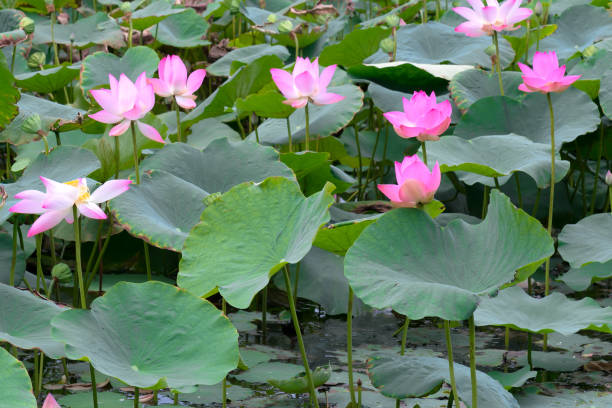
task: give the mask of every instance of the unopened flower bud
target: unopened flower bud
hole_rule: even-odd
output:
[[[52,269],[51,274],[53,279],[58,281],[61,283],[67,283],[73,281],[72,273],[69,266],[64,263],[60,263],[55,265]]]
[[[33,33],[35,29],[35,25],[34,20],[28,17],[25,17],[21,19],[19,23],[19,27],[27,34],[31,34]]]
[[[282,33],[288,33],[292,31],[293,29],[293,23],[289,20],[284,20],[278,24],[278,31]]]
[[[390,15],[385,18],[385,24],[389,27],[398,27],[400,23],[400,18],[396,15]]]
[[[29,57],[27,63],[28,67],[32,68],[33,69],[38,69],[43,65],[46,63],[46,57],[45,53],[41,52],[33,52]]]
[[[380,46],[384,53],[389,53],[393,52],[394,46],[394,42],[393,38],[389,37],[387,37],[380,42]]]
[[[608,186],[612,186],[612,172],[609,170],[608,170],[605,177],[605,181]]]

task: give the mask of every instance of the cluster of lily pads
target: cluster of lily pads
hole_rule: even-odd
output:
[[[84,406],[105,406],[109,380],[118,381],[133,405],[162,403],[157,397],[166,391],[176,406],[184,396],[214,385],[218,404],[234,403],[228,376],[268,382],[276,390],[299,397],[302,404],[319,407],[333,371],[330,366],[311,367],[302,315],[305,300],[327,315],[346,315],[346,402],[353,408],[371,405],[362,399],[362,373],[392,406],[518,407],[523,384],[546,382],[548,373],[534,359],[550,352],[560,338],[584,331],[612,334],[612,309],[581,293],[612,275],[612,124],[612,21],[608,1],[386,0],[343,1],[231,0],[169,2],[165,0],[4,0],[0,16],[0,143],[5,144],[0,192],[0,404],[18,408],[74,406],[56,390],[75,391],[69,361],[86,361],[88,398]],[[270,310],[287,307],[303,371],[289,378],[258,378],[258,359],[244,345],[244,309],[258,316],[257,336],[265,344]],[[375,311],[397,315],[400,351],[372,351],[365,366],[354,366],[353,317]],[[522,369],[487,373],[478,360],[477,337],[495,327],[504,327],[506,353],[510,352],[511,331],[527,332],[527,362]],[[443,327],[445,356],[420,355],[407,342],[411,324]],[[453,328],[467,326],[469,365],[459,364],[453,353]],[[55,359],[64,379],[51,381],[45,371]],[[540,397],[538,404],[552,404],[552,397]]]

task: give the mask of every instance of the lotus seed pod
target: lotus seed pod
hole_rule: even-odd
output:
[[[612,172],[609,170],[608,170],[605,177],[605,181],[608,186],[612,186]]]
[[[130,2],[124,1],[126,2],[122,2],[120,6],[120,9],[124,14],[127,13],[131,12],[132,10]]]
[[[278,26],[278,31],[282,33],[288,33],[292,31],[293,29],[293,23],[289,20],[285,20],[281,22],[280,22]]]
[[[45,53],[41,52],[33,52],[29,57],[27,63],[28,67],[32,68],[33,69],[37,69],[39,68],[46,63],[46,57]]]
[[[267,22],[270,23],[275,23],[277,21],[277,17],[276,14],[270,14],[267,18]]]
[[[33,134],[38,134],[38,132],[42,130],[42,122],[40,116],[37,114],[33,114],[24,120],[20,128],[26,133]]]
[[[391,37],[387,37],[380,42],[380,46],[382,50],[386,53],[390,53],[393,52],[394,46],[394,41]]]
[[[64,263],[60,263],[55,265],[52,269],[51,274],[53,279],[57,280],[61,283],[67,283],[73,281],[72,273],[70,267]]]
[[[22,30],[27,34],[31,34],[34,32],[35,26],[35,21],[28,17],[23,17],[25,18],[21,19],[19,25]]]
[[[396,15],[390,15],[385,18],[385,24],[389,27],[398,27],[400,23],[400,18]]]

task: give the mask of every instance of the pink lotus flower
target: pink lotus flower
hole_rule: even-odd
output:
[[[335,103],[344,99],[344,96],[327,92],[327,87],[331,81],[337,65],[333,65],[326,67],[319,76],[318,58],[312,62],[307,58],[302,58],[298,57],[291,74],[281,69],[274,68],[270,70],[272,78],[282,94],[288,99],[282,102],[296,108],[300,108],[305,107],[310,100],[317,105],[323,105]]]
[[[93,219],[106,219],[107,215],[97,204],[110,200],[128,190],[132,180],[111,180],[103,184],[90,194],[85,177],[65,183],[61,183],[39,176],[46,189],[45,193],[35,190],[25,190],[14,196],[21,201],[9,208],[9,212],[31,214],[41,214],[28,231],[27,237],[31,237],[54,227],[64,219],[70,224],[74,221],[72,207],[77,206],[77,213]]]
[[[142,72],[134,84],[125,74],[121,74],[118,82],[114,76],[109,73],[109,78],[110,90],[106,89],[98,89],[90,91],[93,97],[104,110],[88,115],[93,119],[101,123],[114,124],[120,122],[110,130],[109,136],[118,136],[126,132],[130,127],[131,122],[135,121],[140,131],[148,138],[161,143],[165,143],[156,129],[153,127],[140,121],[153,107],[155,102],[155,98],[152,85],[147,83],[146,73]]]
[[[50,392],[45,399],[43,404],[42,407],[43,408],[61,408],[61,407],[54,398]]]
[[[523,0],[507,0],[500,6],[497,0],[487,0],[487,6],[484,6],[481,0],[467,0],[473,9],[466,7],[456,7],[452,10],[468,20],[455,28],[455,32],[462,32],[471,37],[478,37],[484,35],[492,35],[494,31],[500,32],[505,30],[510,31],[515,30],[519,27],[514,25],[530,17],[532,13],[531,9],[519,7]]]
[[[605,176],[605,181],[607,185],[612,186],[612,172],[609,170],[608,170]]]
[[[413,94],[412,99],[403,98],[403,102],[404,112],[396,111],[384,113],[384,117],[392,124],[396,132],[400,137],[407,138],[415,137],[422,142],[429,140],[437,141],[442,133],[448,129],[451,119],[452,107],[449,101],[446,100],[438,104],[434,91],[428,96],[424,91],[420,91]]]
[[[149,83],[153,86],[154,92],[158,95],[164,97],[174,96],[178,105],[185,109],[193,109],[196,105],[195,101],[196,97],[194,94],[200,87],[206,75],[206,71],[203,69],[194,70],[188,77],[186,66],[178,55],[172,55],[164,57],[160,62],[158,68],[159,78],[152,78],[148,79]]]
[[[536,52],[533,58],[533,69],[522,63],[518,63],[519,67],[522,72],[523,83],[518,86],[519,90],[526,92],[538,92],[542,93],[559,92],[565,91],[569,86],[581,77],[581,75],[571,75],[565,76],[566,65],[559,67],[557,55],[553,50],[549,52]]]
[[[414,207],[432,201],[441,181],[441,175],[438,162],[436,162],[432,172],[416,155],[405,157],[402,162],[395,162],[395,169],[397,184],[383,184],[377,186],[379,190],[389,198],[394,206],[401,207]]]

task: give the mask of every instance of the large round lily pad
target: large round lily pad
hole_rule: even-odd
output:
[[[469,318],[476,308],[480,294],[490,293],[513,279],[516,270],[524,266],[540,262],[553,253],[553,241],[538,221],[512,205],[508,197],[496,190],[492,191],[486,219],[479,224],[471,225],[460,219],[450,221],[446,227],[441,227],[423,211],[416,209],[395,209],[385,214],[376,222],[365,229],[345,257],[345,273],[357,296],[370,306],[380,309],[390,307],[414,320],[429,316],[435,316],[449,320],[463,320]]]
[[[510,135],[488,136],[482,136],[471,139],[466,139],[454,136],[446,136],[436,143],[428,143],[427,150],[428,159],[432,162],[439,161],[441,172],[457,171],[466,172],[458,175],[461,180],[470,185],[481,183],[489,185],[494,185],[493,177],[498,177],[500,184],[504,184],[514,172],[520,171],[529,175],[536,183],[539,188],[547,188],[550,184],[550,144],[536,143],[525,137],[512,134]],[[556,182],[561,181],[568,172],[570,165],[569,161],[561,160],[557,154],[556,167]]]
[[[368,366],[368,374],[374,386],[380,389],[382,394],[392,398],[401,399],[426,396],[434,393],[439,390],[443,383],[450,384],[448,360],[432,357],[412,357],[386,354],[370,358]],[[478,406],[485,408],[519,408],[518,404],[512,395],[498,382],[483,372],[477,371]],[[471,407],[471,389],[470,368],[454,362],[455,375],[457,390],[460,398],[466,406]]]
[[[55,359],[64,357],[64,344],[52,338],[50,320],[66,309],[57,305],[51,301],[47,301],[27,291],[0,284],[0,336],[0,340],[8,342],[22,349],[40,349],[48,356]]]
[[[19,201],[13,196],[23,190],[33,189],[41,191],[45,191],[44,187],[39,177],[42,175],[55,181],[64,182],[70,181],[80,177],[84,177],[100,167],[100,163],[93,153],[85,149],[69,146],[59,146],[52,151],[47,155],[41,153],[31,165],[25,170],[23,174],[15,183],[5,184],[0,184],[5,190],[8,197],[4,206],[0,208],[0,221],[5,221],[10,215],[8,209],[13,205]]]
[[[338,131],[348,124],[362,107],[363,101],[363,93],[360,88],[354,85],[347,84],[328,88],[329,92],[339,94],[346,97],[341,101],[333,104],[318,106],[310,104],[309,109],[310,137],[313,141],[315,136],[326,137]],[[258,127],[259,139],[262,144],[288,144],[287,119],[268,119]],[[305,109],[297,109],[289,117],[293,143],[302,143],[305,139]],[[249,135],[249,139],[255,140],[255,131]]]
[[[246,181],[259,182],[270,176],[281,176],[293,179],[293,172],[280,162],[278,153],[270,147],[264,147],[251,142],[233,142],[226,139],[217,139],[212,142],[202,151],[186,144],[176,143],[166,146],[156,154],[143,161],[140,168],[143,173],[140,185],[135,185],[126,192],[111,202],[111,208],[120,224],[133,235],[146,240],[155,246],[180,252],[184,241],[192,227],[199,221],[201,213],[206,207],[203,201],[209,194],[228,191],[231,187]],[[176,197],[181,197],[181,206],[176,206]]]
[[[491,96],[499,96],[500,92],[497,74],[493,74],[489,72],[477,69],[471,69],[459,73],[452,78],[449,85],[452,97],[458,108],[464,111],[471,105],[480,99]],[[526,96],[526,93],[520,91],[518,87],[522,82],[521,72],[503,71],[502,77],[505,96],[519,100]]]
[[[589,263],[581,267],[570,268],[568,272],[557,279],[562,281],[572,289],[576,291],[581,291],[585,290],[594,282],[606,279],[612,276],[612,261],[604,263],[595,262]]]
[[[80,48],[86,48],[96,45],[101,45],[110,46],[114,48],[119,48],[125,45],[122,33],[118,24],[104,12],[99,12],[88,17],[78,19],[75,23],[63,24],[55,24],[54,29],[54,40],[58,44]],[[34,44],[50,44],[52,41],[50,21],[41,24],[37,24],[34,36]]]
[[[38,71],[22,73],[15,76],[17,86],[26,90],[37,92],[43,94],[47,94],[62,88],[72,82],[79,74],[79,66],[67,63],[63,63],[62,65],[55,67]]]
[[[210,303],[176,287],[159,282],[135,283],[120,282],[91,304],[91,310],[74,309],[63,312],[52,320],[52,336],[66,344],[66,355],[72,359],[89,360],[97,370],[133,386],[156,389],[169,387],[174,389],[201,384],[210,385],[218,383],[238,364],[238,333],[225,316]]]
[[[340,42],[325,47],[321,53],[319,59],[319,63],[325,66],[336,64],[345,67],[349,67],[361,64],[363,60],[377,51],[380,46],[380,41],[389,36],[390,29],[379,26],[374,26],[368,28],[351,30]]]
[[[518,287],[510,287],[500,292],[496,297],[486,298],[482,300],[474,314],[475,323],[480,326],[492,325],[499,326],[505,326],[520,330],[542,333],[556,332],[567,336],[583,329],[595,330],[609,332],[612,325],[612,307],[603,308],[594,300],[590,298],[584,298],[578,301],[568,298],[564,295],[557,292],[540,299],[531,297],[522,289]]]
[[[279,45],[271,46],[267,44],[260,44],[236,49],[226,54],[221,58],[213,63],[207,68],[207,72],[212,75],[219,76],[230,76],[232,72],[231,71],[242,65],[247,65],[252,62],[265,55],[275,55],[284,61],[289,57],[289,52],[286,47]]]
[[[605,263],[612,260],[612,247],[610,244],[612,241],[612,216],[610,213],[594,214],[582,219],[576,224],[570,224],[566,225],[558,236],[559,244],[559,252],[565,261],[569,262],[574,267],[580,267],[591,262]]]
[[[162,21],[152,30],[158,42],[162,44],[179,48],[191,48],[204,46],[210,44],[210,41],[206,40],[205,36],[209,26],[206,20],[201,16],[192,8],[187,8],[182,13],[169,16]]]
[[[5,406],[13,408],[37,408],[37,403],[32,391],[32,385],[27,371],[22,363],[16,359],[7,351],[4,348],[0,347],[0,383],[0,395],[2,395],[2,402]]]
[[[141,31],[154,25],[159,23],[171,15],[181,14],[185,9],[179,8],[173,8],[171,3],[163,0],[159,0],[153,2],[131,14],[132,27],[135,30]],[[128,28],[129,23],[126,19],[123,19],[120,24]]]
[[[185,241],[177,279],[178,285],[200,296],[208,295],[218,290],[230,305],[240,308],[248,307],[256,293],[268,284],[269,278],[287,263],[297,263],[308,253],[320,225],[329,220],[328,208],[333,201],[331,185],[326,185],[322,191],[305,198],[296,183],[285,178],[272,177],[259,184],[245,183],[234,187],[209,206],[202,214],[200,223],[194,227]]]
[[[539,143],[550,144],[550,123],[548,107],[545,95],[534,93],[527,96],[520,102],[508,97],[497,96],[484,98],[474,102],[455,128],[454,135],[466,138],[473,138],[478,136],[508,134],[513,133],[527,137],[533,141]],[[555,132],[556,150],[560,150],[562,144],[575,140],[578,136],[594,131],[600,123],[599,113],[597,107],[585,93],[574,88],[571,88],[561,93],[552,93],[552,98],[555,117]]]

